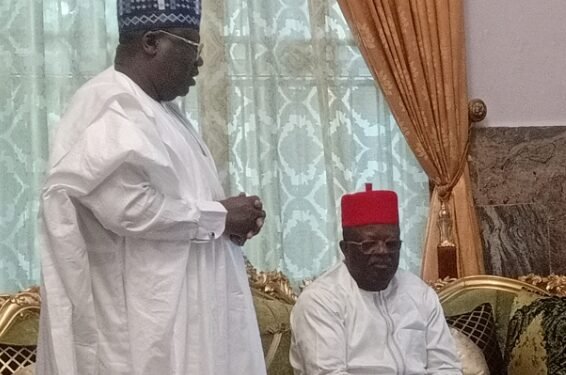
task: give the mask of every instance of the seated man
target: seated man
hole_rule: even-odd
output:
[[[347,195],[342,198],[342,214],[343,240],[339,243],[345,259],[321,276],[303,291],[291,315],[292,340],[290,360],[296,375],[349,374],[461,374],[460,363],[440,304],[435,292],[415,275],[398,269],[399,255],[401,246],[398,213],[397,195],[391,191],[372,191],[369,183],[365,192]]]

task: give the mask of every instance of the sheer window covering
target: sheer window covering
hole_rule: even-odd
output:
[[[427,178],[413,157],[357,49],[335,0],[285,0],[277,1],[203,0],[203,39],[205,65],[201,71],[198,89],[181,103],[191,118],[202,125],[201,130],[215,156],[226,190],[233,194],[243,191],[262,196],[269,218],[261,235],[247,244],[245,250],[250,260],[261,270],[281,269],[295,281],[316,276],[339,259],[339,199],[343,193],[362,189],[365,182],[373,182],[376,188],[393,188],[399,192],[404,246],[401,266],[417,273],[428,208]],[[114,0],[52,0],[28,1],[4,2],[0,6],[0,79],[8,84],[0,85],[0,291],[14,291],[39,282],[38,247],[36,232],[37,201],[49,148],[49,136],[74,91],[84,82],[111,64],[117,39]]]

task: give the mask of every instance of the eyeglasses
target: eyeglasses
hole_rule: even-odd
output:
[[[346,244],[351,247],[357,248],[357,250],[364,254],[368,255],[373,253],[373,250],[379,247],[383,246],[390,252],[396,252],[400,250],[402,244],[402,240],[389,239],[387,240],[365,241],[361,242],[345,241]]]
[[[198,43],[194,41],[180,36],[169,32],[164,30],[155,30],[158,32],[165,34],[174,38],[180,40],[189,45],[195,47],[197,47],[197,51],[196,60],[198,60],[201,56],[203,45],[202,43]]]

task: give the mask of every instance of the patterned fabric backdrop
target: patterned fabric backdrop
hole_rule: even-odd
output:
[[[36,229],[37,200],[48,155],[49,134],[56,124],[70,97],[81,84],[108,66],[111,62],[117,38],[115,14],[115,0],[17,0],[0,0],[0,106],[0,291],[14,291],[39,282],[39,262]]]
[[[395,188],[400,196],[404,246],[401,267],[418,272],[420,264],[420,251],[428,207],[428,187],[426,177],[416,162],[355,46],[335,0],[203,0],[203,35],[205,61],[197,91],[183,101],[184,107],[201,131],[213,151],[227,191],[234,194],[243,191],[261,196],[268,212],[266,226],[260,235],[245,246],[251,262],[263,270],[281,269],[294,280],[315,276],[339,259],[339,198],[343,193],[362,189],[365,182],[373,182],[376,188]],[[84,82],[111,64],[117,39],[114,0],[0,0],[0,81],[0,115],[0,291],[12,291],[40,282],[36,232],[37,198],[49,150],[49,137],[71,95]]]
[[[428,212],[428,188],[427,179],[405,142],[358,50],[335,0],[212,0],[204,9],[205,19],[204,26],[205,60],[216,62],[203,70],[204,82],[201,92],[201,106],[208,107],[213,103],[215,111],[203,113],[204,133],[218,160],[223,160],[229,175],[227,189],[235,194],[241,191],[261,195],[267,207],[268,217],[261,235],[245,246],[251,262],[263,269],[280,269],[295,281],[317,275],[339,259],[339,200],[343,193],[362,189],[365,182],[373,182],[376,188],[394,188],[400,194],[402,229],[404,247],[401,267],[419,272],[422,237]]]

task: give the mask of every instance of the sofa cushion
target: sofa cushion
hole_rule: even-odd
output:
[[[291,338],[290,327],[290,314],[292,309],[292,305],[254,291],[253,299],[257,317],[261,339],[269,375],[293,375],[293,371],[289,361],[289,354]]]
[[[13,375],[33,375],[37,372],[35,371],[36,367],[35,364],[31,364],[33,365],[26,366],[25,368],[22,368],[14,373]]]
[[[469,312],[457,315],[446,317],[448,325],[457,329],[472,340],[482,351],[489,368],[491,374],[495,374],[502,375],[506,374],[503,358],[498,344],[495,321],[491,304],[485,303],[478,306]]]
[[[566,347],[564,339],[566,335],[566,298],[556,297],[541,297],[530,301],[517,303],[510,319],[507,342],[505,352],[505,360],[509,373],[534,375],[543,374],[566,374]]]
[[[26,346],[0,343],[0,375],[11,375],[19,369],[34,363],[36,359],[36,346]]]
[[[457,329],[453,327],[450,327],[450,331],[455,342],[456,350],[461,362],[463,375],[489,375],[489,368],[482,351],[472,340]]]

